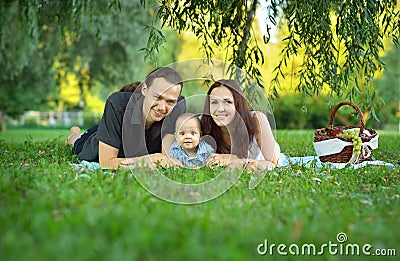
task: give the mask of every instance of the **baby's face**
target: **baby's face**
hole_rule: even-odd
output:
[[[200,124],[198,120],[199,119],[191,118],[184,122],[176,132],[176,139],[179,145],[186,150],[196,149],[199,143],[201,134]]]

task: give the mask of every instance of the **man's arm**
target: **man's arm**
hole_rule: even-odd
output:
[[[147,165],[153,168],[161,160],[166,161],[165,156],[160,153],[146,155],[138,157],[130,158],[117,158],[119,149],[115,148],[100,141],[99,142],[99,161],[101,168],[117,169],[119,167],[125,167],[128,165],[137,163]]]
[[[99,163],[101,167],[101,168],[105,168],[116,169],[120,166],[120,162],[125,159],[119,158],[117,157],[119,150],[118,148],[115,148],[100,141],[99,142]]]
[[[157,167],[158,166],[170,167],[177,166],[182,166],[182,163],[178,160],[168,155],[170,147],[175,140],[174,135],[170,134],[167,134],[163,137],[162,142],[162,153],[158,153],[146,155],[139,157],[123,159],[120,159],[119,164],[123,167],[131,164],[140,163],[138,164],[143,163],[151,167],[153,166]]]

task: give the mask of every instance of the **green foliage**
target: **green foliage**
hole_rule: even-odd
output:
[[[245,1],[228,0],[224,1],[119,1],[96,0],[68,1],[19,0],[15,1],[1,1],[0,6],[0,65],[3,70],[0,76],[0,105],[1,115],[16,116],[29,106],[29,110],[48,100],[56,102],[58,93],[51,69],[55,55],[61,55],[61,59],[72,70],[77,57],[82,57],[82,64],[89,64],[91,87],[98,86],[101,98],[105,99],[111,91],[126,83],[142,79],[150,68],[141,65],[144,57],[155,66],[167,64],[176,60],[181,47],[174,32],[193,31],[200,40],[207,58],[212,58],[215,46],[226,50],[228,63],[243,69],[261,86],[265,86],[259,69],[268,55],[263,50],[263,44],[257,41],[257,31],[253,27],[255,12],[259,5],[259,0]],[[314,1],[308,0],[294,1],[272,0],[267,10],[268,22],[288,29],[281,55],[281,60],[275,69],[275,77],[271,80],[276,96],[282,77],[289,77],[285,71],[294,57],[304,53],[303,61],[290,74],[296,81],[297,90],[307,94],[319,94],[323,87],[329,87],[333,93],[348,95],[350,100],[359,97],[364,109],[381,109],[380,105],[373,103],[376,91],[370,81],[383,66],[378,53],[384,49],[384,42],[387,38],[398,45],[400,16],[396,8],[396,1]],[[70,45],[66,43],[65,32],[71,36]],[[265,42],[269,42],[270,36],[268,31],[264,38]],[[147,46],[144,40],[146,29],[148,33]],[[137,52],[144,45],[143,52]]]
[[[35,66],[31,66],[27,65],[23,67],[22,71],[14,77],[6,79],[4,78],[0,78],[0,111],[3,112],[10,117],[16,117],[22,114],[24,111],[38,109],[43,104],[47,102],[47,98],[55,89],[55,83],[52,77],[51,70],[47,67],[48,63],[40,59],[41,53],[35,51],[30,57],[31,61],[37,59]]]
[[[400,15],[396,8],[396,1],[377,1],[373,0],[361,1],[318,1],[308,0],[294,1],[272,0],[270,4],[267,15],[269,23],[284,25],[288,27],[289,33],[285,40],[285,45],[282,50],[281,60],[275,69],[275,76],[272,80],[272,86],[275,96],[280,85],[280,79],[287,77],[285,71],[291,59],[304,50],[303,62],[290,76],[298,79],[297,90],[310,95],[317,94],[325,87],[330,88],[332,92],[340,95],[349,90],[362,90],[371,88],[371,82],[377,70],[381,70],[383,65],[378,53],[384,49],[383,40],[388,38],[398,45],[400,30],[399,21]],[[179,32],[190,30],[200,39],[207,58],[212,58],[213,52],[213,45],[219,46],[225,43],[227,52],[232,54],[226,60],[250,74],[262,87],[262,76],[258,68],[264,63],[264,54],[260,44],[256,42],[255,32],[252,28],[255,11],[260,1],[167,1],[159,1],[160,5],[156,17],[161,21],[161,28],[170,28]],[[153,45],[163,43],[150,37],[147,42],[153,46],[146,51],[152,52],[158,49]],[[264,37],[265,43],[270,40],[269,30]],[[158,32],[158,39],[162,39],[162,33],[158,28],[153,29]],[[354,98],[358,92],[350,91],[350,99]],[[368,96],[373,97],[373,91]]]
[[[95,87],[102,89],[97,91],[105,101],[110,92],[127,83],[143,79],[149,69],[142,65],[144,56],[139,50],[144,44],[146,30],[145,25],[151,22],[152,5],[148,5],[148,9],[143,9],[138,1],[126,1],[122,2],[101,0],[95,1],[46,1],[36,0],[32,1],[20,0],[18,1],[4,1],[0,3],[1,12],[0,41],[0,65],[3,70],[0,76],[0,115],[5,115],[9,117],[16,117],[28,109],[37,109],[42,103],[49,107],[48,102],[52,102],[53,109],[58,105],[60,88],[59,83],[54,80],[54,74],[64,75],[68,72],[75,74],[80,81],[79,86],[83,97],[83,86],[82,79],[88,75],[82,75],[80,70],[73,69],[79,59],[81,68],[88,65],[89,83],[89,88]],[[64,65],[63,72],[52,70],[55,60]]]
[[[2,69],[2,73],[0,76],[0,91],[1,97],[0,110],[2,115],[6,115],[10,117],[15,117],[21,114],[26,109],[34,109],[41,104],[46,102],[46,98],[56,90],[51,68],[54,57],[58,50],[57,47],[58,41],[49,39],[43,32],[43,26],[51,21],[59,28],[76,26],[80,22],[81,15],[88,11],[83,9],[83,5],[87,6],[79,1],[75,3],[68,1],[57,2],[51,1],[21,1],[2,1],[0,4],[1,11],[0,42],[0,65]],[[52,29],[58,32],[57,37],[62,37],[63,30],[57,30],[57,27]]]
[[[305,48],[303,63],[297,72],[300,82],[297,88],[301,91],[313,94],[318,92],[325,84],[336,93],[340,94],[355,82],[357,87],[361,88],[355,77],[361,74],[367,86],[374,76],[375,71],[382,69],[382,63],[378,52],[384,49],[383,41],[385,37],[390,37],[398,45],[399,29],[399,13],[395,10],[397,1],[326,1],[322,2],[306,0],[300,1],[289,1],[284,5],[283,16],[289,29],[289,35],[285,40],[287,44],[283,51],[282,60],[284,64],[303,47]],[[277,5],[282,5],[285,1],[273,1]],[[276,69],[280,69],[281,63]]]
[[[376,111],[377,117],[380,121],[375,124],[375,127],[380,128],[399,128],[400,114],[400,48],[393,46],[393,48],[389,50],[383,59],[386,65],[387,69],[383,71],[382,78],[377,79],[375,83],[377,86],[377,94],[382,100],[382,102]]]
[[[85,21],[82,25],[84,29],[77,41],[73,46],[71,52],[73,56],[78,56],[83,57],[83,61],[89,63],[89,69],[91,77],[102,84],[108,92],[113,89],[130,82],[142,80],[147,73],[146,68],[143,64],[144,55],[139,50],[144,44],[146,25],[151,22],[151,6],[147,9],[143,9],[138,0],[118,2],[118,12],[110,12],[109,8],[95,13],[94,21],[95,27],[90,26],[90,21]]]
[[[231,0],[227,1],[159,1],[160,5],[155,20],[160,19],[161,24],[161,28],[171,29],[180,33],[189,30],[193,31],[201,41],[203,49],[207,58],[212,58],[214,51],[212,45],[219,46],[227,42],[226,48],[231,51],[232,56],[227,59],[233,65],[246,70],[252,77],[258,81],[261,87],[261,73],[256,65],[264,63],[264,59],[261,49],[257,46],[255,38],[252,32],[252,23],[254,20],[258,1],[242,1]],[[146,49],[147,56],[151,56],[158,49],[158,45],[163,44],[163,32],[155,27],[151,27],[152,33],[148,39],[148,45]],[[144,5],[149,1],[141,0]],[[238,73],[233,69],[232,74]],[[154,22],[153,26],[158,23]]]
[[[256,247],[266,239],[271,244],[313,244],[320,246],[329,242],[337,243],[336,236],[340,231],[347,234],[349,244],[371,244],[373,249],[386,248],[397,249],[400,237],[396,232],[400,219],[399,182],[398,149],[400,138],[398,134],[382,133],[376,158],[397,164],[395,169],[369,167],[358,170],[321,168],[315,169],[302,166],[293,166],[268,172],[263,181],[253,190],[248,189],[249,174],[245,173],[231,189],[221,196],[211,201],[195,205],[179,205],[163,201],[153,196],[140,186],[131,173],[121,170],[115,173],[96,171],[74,170],[67,162],[77,163],[77,159],[71,155],[70,149],[62,144],[65,136],[58,138],[36,139],[36,133],[26,140],[24,133],[19,133],[20,137],[16,142],[0,137],[0,168],[3,172],[0,176],[0,229],[1,233],[0,250],[0,260],[28,260],[32,259],[53,260],[249,260],[270,258],[274,260],[281,258],[275,251],[273,256],[258,256]],[[283,150],[292,156],[311,155],[313,131],[278,131],[276,137]],[[166,170],[172,177],[188,175],[195,178],[192,170],[181,170],[176,175],[170,170]],[[326,251],[322,259],[331,260],[332,256]],[[365,260],[362,255],[347,258]]]
[[[313,96],[311,97],[304,94],[295,93],[286,95],[278,99],[272,101],[273,109],[273,113],[277,129],[314,129],[323,128],[328,126],[329,118],[332,108],[337,104],[345,99],[336,97],[332,97],[328,95]],[[382,86],[387,81],[383,80],[377,82],[379,95],[381,98],[377,106],[373,117],[370,105],[363,111],[363,103],[366,101],[354,102],[361,110],[364,115],[365,126],[368,128],[377,129],[398,130],[399,119],[396,114],[399,103],[399,97],[397,85],[390,85]],[[350,107],[344,106],[336,113],[334,120],[334,125],[341,126],[360,126],[360,120],[355,110]],[[355,100],[359,101],[361,97],[359,97]]]
[[[3,72],[0,79],[11,79],[18,75],[28,63],[30,56],[37,47],[39,43],[40,33],[42,26],[51,22],[55,23],[58,28],[68,27],[73,31],[78,31],[84,17],[93,17],[93,15],[98,9],[94,10],[90,7],[97,6],[104,6],[107,1],[98,1],[97,5],[89,6],[90,1],[79,1],[75,2],[67,1],[61,1],[21,0],[16,1],[1,1],[0,6],[1,10],[0,43],[1,57],[0,61]],[[62,35],[62,30],[58,30],[59,34]]]
[[[328,123],[330,110],[327,105],[326,99],[322,97],[317,98],[305,96],[304,94],[294,94],[290,95],[286,95],[278,100],[273,100],[274,114],[277,129],[315,129],[325,127]]]
[[[54,82],[50,71],[50,67],[43,52],[37,48],[39,41],[39,31],[37,22],[37,14],[31,6],[24,6],[20,3],[15,1],[11,2],[2,2],[0,5],[1,9],[0,46],[0,66],[2,69],[0,76],[0,115],[12,117],[17,117],[26,110],[38,108],[46,99],[47,94],[54,88]]]

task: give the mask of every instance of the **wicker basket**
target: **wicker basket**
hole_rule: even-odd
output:
[[[363,143],[368,142],[377,135],[376,131],[371,129],[367,129],[370,135],[364,134],[364,124],[362,112],[360,110],[356,105],[350,102],[341,102],[335,106],[332,110],[330,115],[328,127],[326,128],[318,129],[315,131],[314,142],[317,142],[336,138],[344,141],[351,142],[351,139],[338,137],[337,134],[341,132],[346,129],[359,128],[360,130],[360,136]],[[360,121],[360,126],[339,126],[333,127],[332,123],[335,115],[338,109],[344,105],[348,105],[354,108],[358,114]],[[319,158],[321,162],[345,163],[349,162],[353,155],[353,144],[348,146],[344,147],[342,151],[338,153],[329,155],[321,156]],[[361,153],[356,161],[360,162],[367,161],[371,160],[372,153],[366,156]],[[372,151],[370,147],[368,148]]]

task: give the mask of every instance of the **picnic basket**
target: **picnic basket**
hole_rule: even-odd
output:
[[[363,115],[360,109],[354,104],[350,102],[345,101],[338,104],[332,109],[329,120],[328,127],[326,128],[317,129],[315,132],[314,141],[314,147],[316,142],[332,140],[333,139],[339,139],[346,142],[349,142],[349,145],[345,146],[339,153],[333,153],[329,155],[319,156],[320,162],[345,163],[350,162],[352,158],[354,159],[355,155],[353,155],[353,147],[351,138],[346,138],[338,137],[337,135],[347,129],[359,128],[359,131],[363,146],[363,152],[357,157],[356,161],[359,162],[367,161],[371,160],[373,148],[369,147],[369,143],[373,138],[376,143],[376,146],[372,146],[377,148],[377,140],[378,136],[377,132],[371,129],[365,129]],[[333,127],[333,120],[338,109],[345,105],[349,105],[357,112],[360,122],[360,126],[337,126]],[[366,150],[369,153],[365,153]]]

